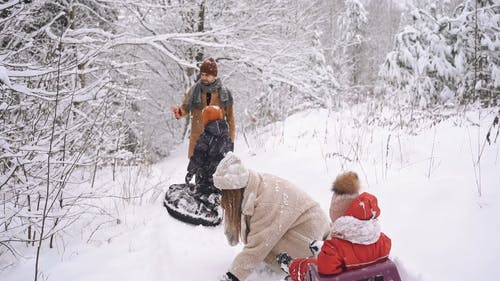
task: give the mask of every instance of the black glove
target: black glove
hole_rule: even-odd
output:
[[[193,174],[189,172],[188,172],[185,177],[185,181],[186,185],[190,185],[189,184],[193,177]]]
[[[290,256],[285,252],[281,252],[283,253],[279,253],[276,257],[276,259],[280,267],[285,273],[289,274],[289,266],[292,260],[291,256]]]
[[[318,256],[317,255],[321,249],[322,245],[323,245],[324,241],[312,240],[309,244],[309,248],[313,256]]]
[[[239,279],[234,275],[230,272],[228,272],[224,275],[223,275],[220,281],[239,281]]]

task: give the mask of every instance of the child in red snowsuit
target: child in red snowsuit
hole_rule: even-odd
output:
[[[356,269],[372,264],[386,260],[389,255],[391,247],[391,240],[382,232],[377,219],[380,214],[377,199],[374,195],[365,192],[359,195],[359,180],[357,174],[353,172],[348,172],[338,176],[333,184],[333,193],[330,210],[330,215],[332,222],[330,239],[325,240],[317,257],[288,259],[290,278],[295,281],[305,280],[308,266],[311,262],[317,264],[319,273],[327,275],[340,273],[344,271]],[[281,262],[288,260],[281,255]]]

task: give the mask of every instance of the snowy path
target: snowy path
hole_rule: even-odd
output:
[[[360,173],[365,190],[377,195],[382,209],[381,220],[383,230],[393,241],[392,258],[399,262],[401,274],[405,281],[462,280],[494,281],[500,274],[496,260],[500,252],[498,215],[500,210],[499,144],[485,147],[481,168],[483,195],[478,198],[474,172],[471,163],[471,135],[476,136],[476,127],[458,128],[447,123],[439,125],[436,131],[430,130],[418,136],[393,136],[390,153],[386,154],[388,134],[394,133],[376,129],[371,132],[358,128],[341,127],[331,120],[329,137],[323,136],[327,115],[325,111],[314,114],[301,113],[288,119],[285,123],[271,126],[250,139],[250,149],[241,138],[237,140],[235,149],[249,168],[285,177],[307,191],[327,211],[329,206],[331,181],[340,170],[352,169]],[[41,267],[44,273],[44,281],[117,281],[156,280],[218,281],[220,276],[227,271],[233,258],[242,247],[230,247],[224,237],[222,226],[214,227],[190,226],[171,218],[163,207],[161,196],[149,203],[124,205],[120,212],[121,224],[102,232],[89,244],[68,240],[60,255],[57,251],[44,251]],[[183,144],[166,159],[152,166],[147,177],[142,178],[142,185],[149,186],[161,183],[165,185],[183,180],[187,163],[186,152],[187,144]],[[0,281],[22,281],[33,280],[33,259],[25,259],[18,265],[0,276]],[[272,274],[261,268],[247,281],[275,281],[284,275]],[[337,152],[350,156],[358,144],[356,155],[360,157],[360,162],[338,161]],[[430,163],[431,146],[434,150]]]

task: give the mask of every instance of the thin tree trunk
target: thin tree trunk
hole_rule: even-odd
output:
[[[38,280],[39,270],[40,255],[43,242],[44,233],[48,210],[48,204],[50,193],[50,177],[51,161],[53,145],[55,136],[56,122],[59,97],[60,71],[61,60],[62,44],[59,40],[59,53],[57,73],[57,78],[54,114],[52,122],[51,134],[49,144],[49,148],[47,156],[47,172],[46,193],[43,210],[42,217],[42,225],[40,231],[38,245],[36,253],[35,270],[34,280],[37,281]]]
[[[76,14],[75,5],[73,5],[73,1],[71,1],[70,4],[70,9],[69,16],[71,23],[69,28],[73,30],[77,29],[76,28],[76,24],[75,20],[76,18]],[[84,63],[80,63],[78,64],[77,65],[77,69],[79,73],[78,75],[81,87],[84,88],[86,83],[85,76],[82,71],[86,68]],[[78,54],[77,47],[75,47],[75,53],[77,60],[78,58]]]
[[[30,221],[29,223],[27,233],[28,236],[27,245],[29,245],[29,243],[31,240],[31,236],[32,226]],[[27,195],[28,211],[29,212],[31,212],[31,196],[29,195]]]
[[[477,94],[476,85],[478,81],[477,77],[478,67],[478,42],[479,40],[478,35],[479,37],[478,28],[478,13],[477,15],[478,9],[478,1],[480,0],[476,0],[475,3],[475,12],[474,10],[475,17],[474,22],[475,20],[474,35],[474,61],[473,59],[474,67],[473,65],[474,69],[473,90],[473,101],[476,101],[477,97]]]

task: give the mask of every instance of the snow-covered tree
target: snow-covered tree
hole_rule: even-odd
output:
[[[137,143],[131,140],[133,123],[125,117],[130,110],[133,88],[125,88],[125,75],[129,81],[133,76],[124,74],[131,66],[107,45],[112,40],[117,13],[111,8],[111,4],[93,1],[13,1],[0,5],[0,46],[0,61],[2,76],[7,77],[0,87],[0,119],[3,124],[0,130],[0,188],[2,207],[0,242],[14,253],[21,242],[40,246],[46,240],[52,248],[55,235],[73,222],[74,216],[78,216],[81,197],[67,190],[67,183],[74,180],[72,174],[78,168],[101,166],[104,159],[122,157],[125,152],[129,152],[126,160],[135,159],[134,150]]]
[[[407,26],[397,35],[395,50],[389,53],[381,69],[380,73],[383,83],[381,87],[385,91],[401,97],[409,103],[425,108],[440,104],[459,101],[465,103],[473,102],[480,98],[485,106],[498,104],[498,85],[494,77],[498,67],[498,40],[494,34],[498,34],[499,17],[494,12],[496,8],[492,1],[480,1],[482,6],[478,7],[474,5],[474,1],[467,1],[460,5],[454,17],[436,17],[420,9],[414,10],[411,14],[413,21],[412,25]]]
[[[134,1],[130,2],[75,0],[70,1],[45,0],[41,1],[11,1],[0,5],[0,119],[3,125],[0,131],[0,157],[2,212],[0,241],[15,251],[16,242],[40,243],[53,238],[77,215],[79,202],[87,196],[72,196],[67,183],[74,180],[73,172],[78,169],[84,176],[78,181],[88,181],[92,186],[92,171],[109,164],[135,163],[145,160],[147,153],[165,155],[178,138],[182,123],[173,120],[168,107],[179,102],[186,87],[192,84],[196,76],[197,64],[204,56],[214,56],[219,62],[220,76],[233,92],[238,113],[247,108],[254,112],[265,111],[256,94],[272,88],[268,93],[269,101],[265,106],[274,113],[286,115],[306,106],[329,106],[336,92],[331,70],[326,66],[317,32],[324,22],[321,6],[305,1],[208,1]],[[244,126],[246,116],[238,116],[239,126]],[[152,140],[166,140],[154,144]]]
[[[400,1],[386,0],[366,0],[354,1],[334,0],[326,2],[322,11],[325,15],[326,21],[322,28],[322,42],[325,47],[325,57],[328,64],[332,66],[334,74],[343,90],[341,98],[351,101],[363,101],[371,95],[377,79],[378,66],[384,61],[386,55],[392,48],[393,40],[400,23],[400,16],[403,6]]]
[[[361,66],[360,81],[372,91],[378,76],[378,70],[388,52],[392,50],[394,38],[399,29],[401,14],[402,10],[398,3],[392,0],[373,0],[368,2],[365,7],[368,14],[368,19],[365,40],[366,44],[361,53]]]
[[[389,53],[381,71],[381,74],[389,89],[393,89],[394,93],[401,91],[402,97],[408,97],[407,103],[426,105],[430,103],[434,103],[439,97],[445,86],[446,76],[449,80],[455,75],[451,59],[448,54],[449,49],[443,49],[444,45],[439,45],[443,40],[442,35],[438,32],[436,19],[427,13],[421,10],[415,10],[411,13],[414,20],[413,26],[406,26],[403,31],[398,34],[396,38],[396,50]]]
[[[440,1],[426,0],[413,0],[406,3],[412,10],[416,8],[420,9],[425,11],[434,17],[438,17],[451,16],[457,6],[463,2],[463,0],[444,0]]]
[[[322,47],[313,45],[314,32],[324,23],[324,15],[319,4],[305,1],[264,1],[247,0],[243,1],[183,1],[183,6],[174,1],[170,1],[170,7],[164,2],[165,11],[150,11],[146,2],[136,4],[141,13],[132,20],[128,14],[128,20],[140,24],[132,24],[138,37],[151,32],[151,36],[159,39],[158,43],[163,47],[162,52],[152,48],[148,54],[141,53],[142,59],[154,56],[158,61],[152,62],[148,59],[151,83],[145,86],[154,97],[161,97],[167,106],[180,102],[185,89],[191,84],[196,76],[196,65],[200,55],[215,57],[219,64],[219,75],[235,96],[235,105],[239,113],[248,107],[252,111],[259,111],[260,105],[256,93],[268,93],[270,84],[273,90],[268,94],[281,95],[290,95],[293,99],[283,98],[286,111],[277,113],[288,115],[302,101],[313,100],[316,106],[323,104],[335,93],[333,89],[326,94],[323,88],[311,87],[310,80],[318,80],[316,70],[324,66],[317,66],[310,58],[319,52]],[[169,111],[167,116],[163,116],[168,126],[178,128],[180,122],[174,121]],[[182,35],[166,37],[162,34],[171,34],[179,31],[186,32]],[[239,116],[239,122],[245,122],[248,116]],[[165,56],[163,49],[169,50],[169,56]],[[279,107],[269,103],[271,109]],[[243,99],[251,102],[240,103]],[[157,87],[162,84],[168,87]]]
[[[315,91],[322,96],[331,98],[330,100],[323,98],[318,98],[318,100],[323,100],[322,107],[332,108],[336,107],[336,102],[338,106],[338,96],[336,95],[336,91],[340,86],[337,81],[330,65],[327,63],[321,41],[322,32],[318,29],[313,35],[313,48],[314,52],[310,55],[310,60],[312,68],[315,72],[315,75],[310,78],[312,78],[310,83],[313,88],[318,90]]]
[[[499,36],[500,28],[500,7],[497,1],[489,0],[469,0],[458,6],[455,12],[455,20],[449,28],[453,35],[452,45],[455,55],[455,66],[460,74],[460,78],[456,80],[457,86],[457,96],[462,103],[466,103],[480,101],[483,106],[495,106],[499,104],[500,88],[500,58],[498,54],[500,53],[500,40]]]
[[[355,87],[364,83],[360,81],[362,61],[361,63],[363,49],[366,45],[366,35],[368,18],[367,13],[362,3],[358,0],[345,0],[344,5],[344,10],[339,16],[337,20],[338,38],[333,50],[335,57],[336,70],[339,74],[339,82],[347,87],[348,92],[358,91]]]
[[[309,79],[304,81],[304,88],[298,89],[290,85],[283,88],[284,82],[267,79],[267,87],[257,99],[256,108],[256,113],[251,115],[252,119],[261,125],[282,120],[292,113],[301,110],[312,107],[333,108],[337,107],[338,101],[337,90],[339,86],[331,68],[326,61],[320,40],[321,32],[317,30],[312,34],[310,52],[307,54],[309,59],[306,63],[312,73],[301,79]],[[306,91],[305,94],[300,92]]]

